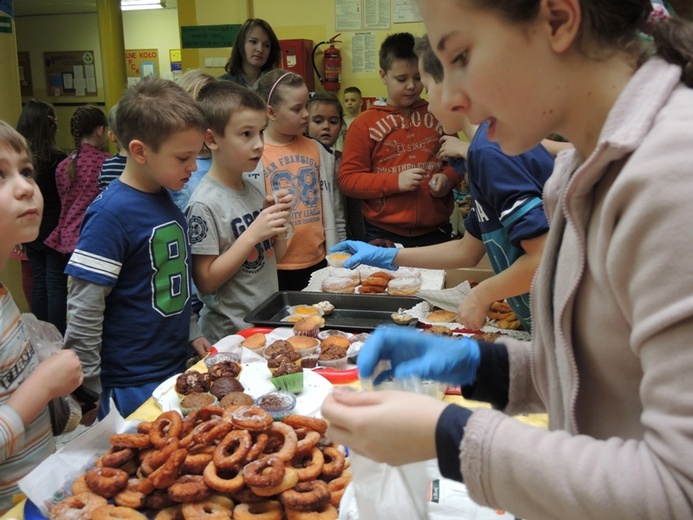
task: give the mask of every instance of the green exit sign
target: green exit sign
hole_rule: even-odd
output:
[[[215,48],[226,47],[232,47],[241,25],[237,24],[231,24],[227,25],[181,26],[181,44],[183,49]]]

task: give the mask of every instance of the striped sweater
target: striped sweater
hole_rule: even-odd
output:
[[[38,364],[38,358],[20,321],[20,313],[7,288],[0,284],[0,515],[13,506],[13,495],[19,492],[17,482],[42,461],[55,451],[55,446],[52,434],[49,412],[47,407],[26,429],[18,414],[6,403],[18,386],[23,383]]]

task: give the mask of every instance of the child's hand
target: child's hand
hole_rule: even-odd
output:
[[[398,179],[399,189],[401,192],[414,191],[418,188],[424,178],[427,174],[426,170],[419,168],[414,168],[400,172]]]
[[[490,305],[485,303],[480,300],[477,293],[472,290],[466,298],[462,301],[457,310],[458,314],[458,322],[464,325],[466,328],[479,330],[486,325],[486,314],[489,309]]]
[[[432,177],[429,183],[430,192],[433,197],[438,197],[438,198],[446,196],[450,192],[450,187],[448,182],[448,178],[442,173],[435,173]]]
[[[279,202],[265,208],[248,228],[245,233],[250,233],[253,238],[254,243],[259,243],[276,235],[285,232],[287,222],[290,216],[291,208],[291,203]]]
[[[47,392],[47,396],[49,401],[55,398],[69,394],[82,384],[83,378],[81,363],[75,351],[67,349],[54,353],[41,363],[38,366],[27,380],[28,383],[30,380],[32,385],[42,385]]]
[[[443,135],[440,140],[441,144],[437,155],[439,159],[450,158],[462,158],[466,159],[469,147],[469,143],[461,140],[454,136]]]

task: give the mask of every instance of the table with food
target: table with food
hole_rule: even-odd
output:
[[[276,293],[248,316],[249,328],[216,343],[209,355],[184,372],[161,383],[146,402],[126,420],[111,415],[44,462],[19,484],[29,499],[14,508],[2,518],[49,518],[55,520],[79,518],[232,519],[338,519],[341,500],[352,479],[348,447],[334,445],[325,435],[327,424],[320,416],[321,404],[335,383],[360,387],[355,358],[374,327],[383,324],[421,328],[421,334],[476,335],[489,341],[502,333],[498,321],[512,319],[502,301],[490,311],[488,331],[467,331],[455,323],[456,313],[416,296],[422,290],[443,291],[439,273],[410,269],[397,275],[373,268],[354,270],[347,283],[340,280],[345,271],[331,267],[312,279],[306,291]],[[440,399],[468,406],[487,406],[463,400],[457,388],[423,380],[420,390]],[[528,423],[546,427],[545,415],[524,417]]]

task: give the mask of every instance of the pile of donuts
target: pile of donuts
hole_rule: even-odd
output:
[[[334,293],[352,294],[356,292],[362,294],[388,294],[396,296],[411,296],[417,293],[421,288],[421,271],[413,268],[402,268],[397,271],[387,271],[372,267],[363,265],[354,270],[343,268],[330,268],[327,276],[322,282],[321,288],[323,292]]]
[[[519,330],[523,329],[521,323],[512,309],[506,301],[497,301],[492,303],[487,313],[487,319],[495,321],[495,325],[497,328],[509,330]]]
[[[139,423],[136,433],[115,434],[110,437],[111,449],[95,461],[95,466],[73,482],[71,496],[53,506],[48,517],[52,520],[77,519],[127,519],[188,520],[211,519],[260,520],[334,520],[338,518],[337,508],[351,476],[348,460],[341,451],[324,437],[327,425],[322,419],[293,414],[277,422],[264,410],[256,406],[207,406],[183,418],[177,411],[163,412],[155,421]]]

